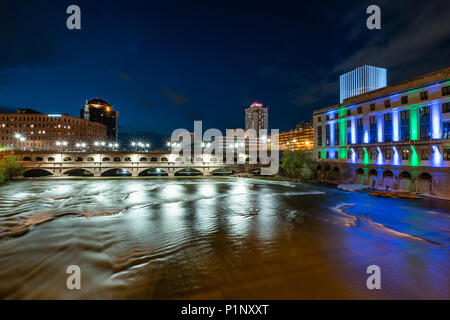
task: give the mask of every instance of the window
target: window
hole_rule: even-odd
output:
[[[447,87],[443,87],[442,90],[442,94],[443,96],[450,95],[450,86],[445,86]]]
[[[340,143],[340,129],[339,124],[337,121],[334,126],[335,133],[334,134],[334,141],[335,139],[334,143],[335,145],[339,145]]]
[[[423,100],[427,100],[428,98],[428,91],[424,91],[420,93],[420,99]]]
[[[319,150],[318,155],[318,159],[321,159],[321,152]]]
[[[364,134],[363,119],[361,118],[359,119],[357,119],[357,142],[358,144],[362,144],[364,141]]]
[[[446,161],[450,161],[450,149],[444,149],[443,152],[443,160]]]
[[[372,143],[377,141],[377,120],[376,116],[372,116],[368,119],[370,119],[370,142]]]
[[[390,160],[392,159],[393,151],[393,150],[389,148],[390,149],[386,149],[385,152],[385,158],[386,160]]]
[[[322,126],[318,126],[318,146],[322,146]]]
[[[318,122],[321,122],[321,117],[319,117],[317,118]]]
[[[448,120],[447,122],[443,122],[443,139],[450,139],[450,123]]]
[[[373,103],[371,104],[370,105],[370,111],[374,111],[375,109],[375,104]]]
[[[403,104],[407,104],[408,102],[408,96],[402,96],[401,99],[401,103]]]
[[[442,106],[442,113],[449,113],[450,111],[450,102],[445,102],[447,103],[443,103]]]
[[[389,108],[390,106],[390,100],[385,100],[384,102],[385,108]]]
[[[347,123],[347,144],[351,144],[352,142],[351,126],[351,120],[348,120]]]
[[[330,120],[330,115],[326,115],[326,120]]]
[[[378,153],[377,151],[372,149],[370,152],[370,159],[372,160],[376,160],[377,158]]]
[[[351,159],[352,152],[353,151],[349,150],[347,152],[347,159]]]
[[[330,144],[330,125],[326,125],[326,146],[329,146]]]
[[[409,160],[409,150],[404,149],[403,151],[402,149],[402,160]]]
[[[429,160],[429,149],[423,149],[422,152],[422,160]]]
[[[364,157],[365,151],[362,149],[358,149],[357,154],[358,159],[364,159]]]
[[[423,140],[429,140],[431,136],[431,126],[430,107],[428,106],[424,106],[426,107],[421,107],[419,111],[420,116],[419,120],[420,126],[420,139]]]
[[[362,113],[362,107],[358,107],[357,110],[357,111],[359,114]]]
[[[400,128],[401,140],[404,141],[409,141],[410,139],[410,127],[409,110],[404,110],[400,112]]]
[[[326,159],[329,159],[329,151],[326,151]]]
[[[347,116],[350,116],[351,114],[351,110],[349,109],[348,108],[346,112]]]
[[[384,142],[391,142],[392,140],[392,115],[391,113],[387,113],[385,114],[384,115]]]

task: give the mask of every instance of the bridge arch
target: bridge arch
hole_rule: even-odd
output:
[[[112,168],[114,169],[109,169],[101,173],[101,176],[104,177],[115,177],[126,176],[130,176],[132,175],[128,170],[120,168]]]
[[[165,171],[165,170],[158,168],[148,168],[150,169],[145,169],[141,171],[138,175],[139,176],[168,176],[168,172]]]
[[[47,170],[43,169],[28,169],[30,170],[26,170],[23,175],[25,177],[38,177],[49,176],[53,175],[53,173]]]
[[[236,173],[237,172],[232,169],[228,168],[219,168],[212,171],[211,174],[215,176],[228,176],[232,175]]]
[[[199,170],[194,168],[184,168],[175,172],[174,176],[198,176],[203,175],[202,171]]]
[[[63,175],[72,176],[94,176],[94,173],[89,170],[85,169],[71,169],[64,172]]]

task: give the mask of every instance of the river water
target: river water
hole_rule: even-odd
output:
[[[364,193],[354,193],[320,186],[271,180],[221,177],[217,178],[196,178],[33,180],[14,181],[0,186],[0,299],[170,299],[333,299],[450,298],[450,202],[441,200],[409,200],[377,198]],[[368,265],[379,265],[381,272],[381,290],[369,290],[366,285]],[[68,265],[78,265],[81,271],[81,290],[69,290],[66,285]]]

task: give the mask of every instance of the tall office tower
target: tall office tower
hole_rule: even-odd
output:
[[[107,136],[108,140],[113,141],[117,141],[118,131],[118,121],[119,111],[112,111],[112,105],[105,100],[97,98],[86,101],[85,108],[80,110],[80,114],[81,118],[93,122],[97,122],[103,124],[107,127]]]
[[[359,95],[381,88],[385,87],[387,84],[387,69],[372,66],[364,65],[349,72],[340,76],[340,104],[346,99],[355,96]]]
[[[257,102],[253,102],[250,107],[245,109],[245,113],[246,117],[245,122],[245,130],[251,129],[255,129],[258,135],[260,129],[268,129],[268,108],[263,106],[262,104]]]

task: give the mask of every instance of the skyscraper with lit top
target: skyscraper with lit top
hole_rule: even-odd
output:
[[[118,121],[119,111],[113,111],[112,105],[103,99],[96,98],[86,101],[85,108],[80,110],[80,114],[81,118],[94,122],[104,124],[107,128],[107,136],[108,140],[113,141],[117,141],[118,133]]]
[[[252,129],[256,130],[257,134],[259,134],[259,130],[268,129],[268,108],[263,106],[260,102],[253,102],[250,107],[245,109],[245,130]]]

